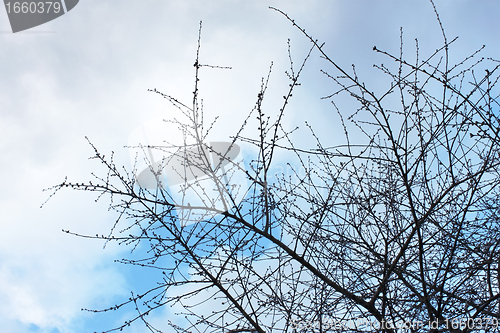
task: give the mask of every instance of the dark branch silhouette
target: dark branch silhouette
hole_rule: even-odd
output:
[[[444,44],[433,53],[422,55],[415,40],[415,60],[406,60],[403,33],[398,54],[373,47],[374,52],[389,59],[391,65],[374,65],[387,85],[374,89],[364,82],[354,66],[346,70],[324,51],[323,45],[284,12],[273,7],[311,42],[311,49],[297,68],[289,46],[289,88],[277,113],[263,107],[271,72],[263,79],[255,105],[238,131],[224,144],[205,141],[213,124],[206,126],[199,97],[198,85],[200,69],[215,70],[227,67],[200,65],[201,25],[195,64],[195,85],[191,107],[155,89],[149,90],[169,101],[188,121],[174,121],[183,132],[186,145],[136,147],[145,155],[136,157],[150,162],[146,171],[117,168],[111,157],[103,156],[95,146],[95,159],[103,164],[105,175],[85,184],[65,181],[51,189],[55,192],[66,187],[110,196],[110,208],[119,214],[109,235],[92,236],[66,231],[77,236],[114,241],[144,252],[142,259],[124,259],[120,262],[160,271],[163,277],[156,286],[107,309],[88,311],[101,312],[133,306],[138,315],[110,331],[121,330],[136,322],[143,322],[152,333],[173,330],[180,332],[311,332],[362,331],[397,332],[402,326],[412,332],[496,332],[500,310],[500,249],[499,206],[500,120],[498,60],[481,57],[482,48],[454,65],[448,61],[457,39],[449,40],[434,6]],[[331,107],[336,116],[324,121],[341,123],[345,140],[334,147],[322,145],[322,137],[307,123],[308,134],[317,142],[314,147],[299,147],[296,129],[285,129],[286,110],[309,58],[318,53],[325,62],[323,74],[331,80]],[[147,316],[166,305],[184,309],[178,315],[186,318],[185,327],[171,321],[170,328],[154,328]],[[287,156],[293,174],[273,174],[277,151]],[[241,145],[255,146],[256,155],[238,161]],[[258,119],[254,137],[242,135],[253,119]],[[151,150],[166,152],[162,161],[149,160]],[[357,109],[342,108],[345,100],[357,102]],[[174,179],[180,179],[177,190],[168,189]]]

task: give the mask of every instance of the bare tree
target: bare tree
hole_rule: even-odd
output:
[[[500,61],[479,56],[482,48],[456,64],[448,63],[455,40],[449,40],[436,13],[443,37],[443,46],[432,53],[421,55],[416,41],[412,62],[404,55],[402,31],[399,54],[395,54],[373,47],[373,51],[390,59],[393,66],[375,65],[387,83],[385,88],[370,89],[353,68],[343,69],[325,51],[322,45],[283,12],[275,8],[311,41],[311,50],[299,67],[295,68],[290,52],[289,89],[277,114],[266,113],[262,106],[269,78],[263,79],[256,104],[247,119],[258,119],[257,135],[249,138],[242,134],[249,121],[225,144],[206,142],[211,126],[205,125],[198,93],[199,70],[204,67],[199,61],[200,39],[195,65],[195,87],[192,105],[188,106],[156,89],[151,90],[175,105],[188,122],[173,121],[184,134],[185,145],[138,146],[138,160],[149,163],[147,171],[121,169],[96,149],[94,158],[100,161],[107,171],[105,176],[84,184],[66,181],[54,187],[55,191],[67,187],[109,195],[112,209],[119,213],[110,235],[90,237],[137,247],[144,243],[148,249],[141,260],[123,259],[123,263],[159,269],[164,277],[157,286],[122,303],[100,311],[116,310],[132,304],[138,313],[122,326],[108,331],[119,330],[141,320],[151,332],[162,332],[147,320],[148,314],[167,305],[182,306],[187,326],[169,323],[177,332],[301,332],[368,331],[395,332],[403,328],[413,332],[441,332],[496,331],[500,312],[499,154],[500,150],[498,87]],[[344,129],[344,143],[326,148],[312,126],[306,126],[317,145],[304,148],[294,142],[295,132],[283,127],[283,117],[307,60],[315,52],[320,54],[328,68],[322,72],[332,81],[331,106]],[[293,175],[273,175],[272,168],[277,151],[288,155],[293,170],[303,169]],[[258,153],[244,164],[238,158],[240,145],[252,144]],[[152,150],[162,151],[166,156],[158,162],[149,157]],[[341,106],[346,99],[357,103],[357,108],[349,110]],[[168,188],[176,178],[181,178],[176,191]]]

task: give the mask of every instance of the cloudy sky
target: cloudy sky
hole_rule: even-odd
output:
[[[111,245],[104,249],[101,241],[82,239],[62,233],[62,228],[85,234],[106,234],[113,222],[114,215],[107,211],[107,200],[94,202],[96,195],[62,190],[41,209],[50,192],[41,191],[63,181],[65,176],[75,182],[89,181],[91,172],[101,170],[99,164],[87,158],[93,154],[85,135],[104,153],[115,152],[117,164],[130,165],[127,144],[129,136],[136,127],[154,117],[170,117],[175,111],[166,101],[146,90],[153,87],[189,104],[193,88],[194,63],[199,22],[204,21],[200,63],[233,67],[232,71],[202,68],[200,90],[207,118],[221,117],[214,129],[214,136],[223,140],[234,133],[254,104],[262,77],[267,75],[270,63],[274,62],[266,108],[270,114],[275,114],[288,85],[284,71],[288,68],[287,39],[291,39],[292,55],[298,62],[307,52],[309,43],[285,18],[267,7],[273,6],[284,10],[312,35],[326,44],[325,51],[343,67],[355,62],[367,81],[378,82],[371,64],[384,62],[383,58],[371,50],[373,46],[397,53],[399,48],[399,28],[403,26],[406,49],[411,53],[415,38],[419,39],[421,51],[429,53],[441,45],[442,38],[431,4],[426,1],[374,1],[216,0],[212,1],[170,0],[82,0],[72,11],[46,24],[15,34],[11,32],[6,11],[0,10],[0,323],[2,332],[80,333],[108,329],[127,318],[128,313],[93,315],[79,309],[111,306],[134,291],[143,288],[150,275],[112,262],[127,254],[127,249]],[[448,36],[460,36],[453,50],[458,60],[486,43],[485,55],[500,58],[498,16],[500,5],[498,1],[435,0]],[[318,71],[327,65],[314,53],[300,86],[295,93],[285,122],[291,128],[308,120],[328,139],[334,126],[328,102],[319,100],[333,89]],[[130,332],[147,332],[139,324]],[[172,315],[167,308],[160,316],[167,318]]]

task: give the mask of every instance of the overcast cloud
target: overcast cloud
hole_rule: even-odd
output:
[[[441,45],[442,37],[430,3],[426,1],[319,1],[270,1],[82,0],[72,11],[49,23],[12,35],[6,12],[0,9],[0,328],[4,332],[79,333],[107,329],[126,318],[127,313],[92,315],[79,309],[111,306],[134,290],[140,290],[149,275],[112,262],[126,254],[126,249],[111,245],[104,249],[101,241],[81,239],[61,232],[62,228],[85,234],[107,234],[115,216],[107,212],[107,200],[94,203],[95,195],[69,191],[60,192],[40,210],[40,206],[50,194],[41,190],[63,181],[65,176],[76,182],[89,181],[91,171],[101,170],[99,164],[91,160],[92,150],[85,139],[86,135],[105,155],[115,150],[117,163],[129,166],[129,155],[125,148],[130,134],[140,124],[158,116],[171,117],[175,109],[157,95],[147,92],[147,88],[155,88],[188,103],[192,97],[195,53],[199,23],[203,19],[201,63],[233,67],[232,71],[202,68],[200,87],[207,119],[221,116],[214,129],[214,137],[223,140],[234,134],[255,102],[261,80],[274,60],[267,103],[270,114],[276,111],[288,84],[284,72],[288,67],[287,38],[291,38],[292,54],[298,62],[306,54],[310,43],[282,16],[267,7],[276,6],[286,12],[311,34],[326,44],[325,48],[332,58],[346,67],[355,62],[367,81],[378,82],[371,65],[385,60],[371,50],[373,46],[395,52],[399,50],[399,27],[403,27],[408,53],[412,52],[415,38],[419,38],[421,52],[430,52]],[[460,36],[453,51],[459,59],[486,43],[485,55],[500,59],[500,46],[498,41],[500,1],[435,0],[448,36]],[[285,123],[291,128],[308,120],[327,138],[333,127],[329,103],[319,99],[331,91],[327,81],[317,71],[325,65],[315,52],[301,84],[294,96]],[[156,321],[168,319],[172,311],[166,309]],[[147,332],[140,324],[129,331]]]

